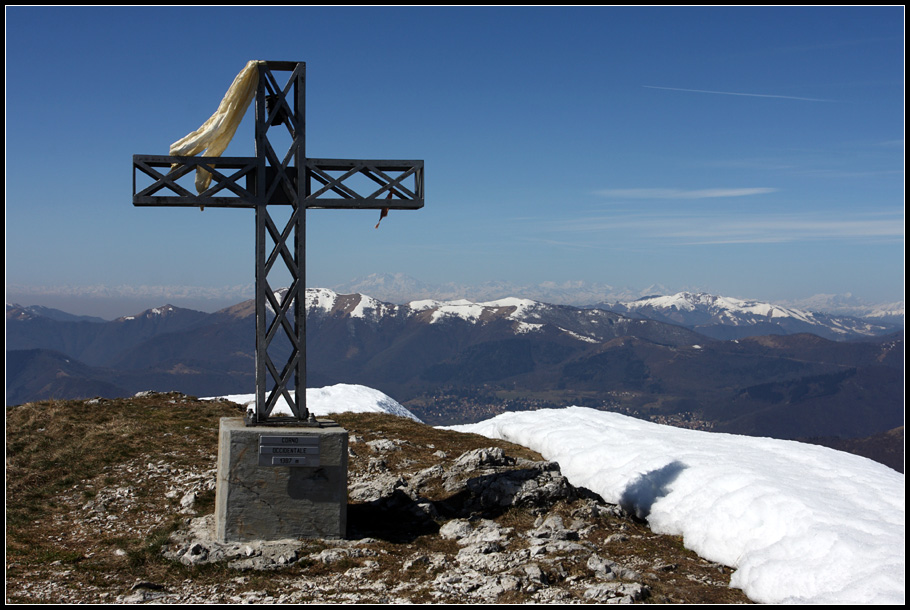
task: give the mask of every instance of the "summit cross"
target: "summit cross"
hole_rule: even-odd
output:
[[[305,273],[306,209],[382,209],[381,218],[390,210],[419,209],[424,205],[423,160],[307,159],[305,148],[305,62],[258,61],[258,81],[255,94],[255,157],[208,157],[148,155],[133,155],[133,206],[141,207],[252,208],[255,212],[255,361],[256,411],[247,414],[246,425],[278,424],[285,423],[319,425],[306,408],[306,296]],[[195,193],[177,181],[193,173],[208,172],[212,180],[201,192]],[[288,272],[291,281],[287,291],[280,295],[269,282],[269,274]],[[269,417],[282,396],[292,410],[292,418]],[[276,208],[285,210],[286,216],[275,221]],[[267,306],[275,314],[270,322],[267,317]],[[151,183],[137,186],[137,177]],[[289,348],[290,353],[279,371],[280,364]]]

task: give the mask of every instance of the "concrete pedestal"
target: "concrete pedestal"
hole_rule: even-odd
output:
[[[325,427],[281,426],[246,426],[242,418],[222,418],[220,422],[215,521],[217,539],[222,542],[303,538],[343,538],[346,532],[348,432],[334,423]]]

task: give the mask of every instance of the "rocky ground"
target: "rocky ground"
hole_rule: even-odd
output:
[[[7,459],[7,603],[749,603],[743,592],[728,587],[731,569],[703,560],[684,548],[678,537],[659,535],[590,492],[570,486],[555,464],[520,446],[438,429],[389,415],[347,414],[335,417],[350,433],[348,536],[343,540],[290,540],[265,543],[219,544],[212,538],[217,418],[237,415],[235,405],[204,403],[172,393],[122,401],[34,403],[8,409]],[[83,422],[103,406],[110,417],[106,421]],[[83,446],[78,469],[72,447]]]

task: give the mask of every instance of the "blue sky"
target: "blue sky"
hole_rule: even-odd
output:
[[[426,165],[426,206],[421,211],[393,211],[377,231],[375,211],[313,210],[307,213],[307,284],[328,287],[373,273],[404,273],[428,283],[507,281],[527,284],[573,280],[643,288],[652,284],[769,301],[848,292],[871,301],[901,301],[904,288],[904,7],[740,8],[384,8],[342,7],[256,8],[12,7],[6,9],[6,276],[8,301],[65,307],[65,297],[113,299],[133,295],[143,307],[191,304],[191,295],[219,296],[230,302],[253,281],[253,214],[250,210],[137,208],[132,205],[132,154],[167,154],[170,144],[196,129],[213,113],[233,78],[251,58],[307,62],[307,153],[312,157],[423,159]],[[225,155],[253,156],[252,117],[249,113]]]

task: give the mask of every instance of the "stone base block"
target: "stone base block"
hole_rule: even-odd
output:
[[[348,432],[334,423],[321,427],[285,426],[246,426],[242,418],[222,418],[220,424],[216,495],[215,534],[219,542],[235,542],[308,538],[343,538],[346,532]]]

